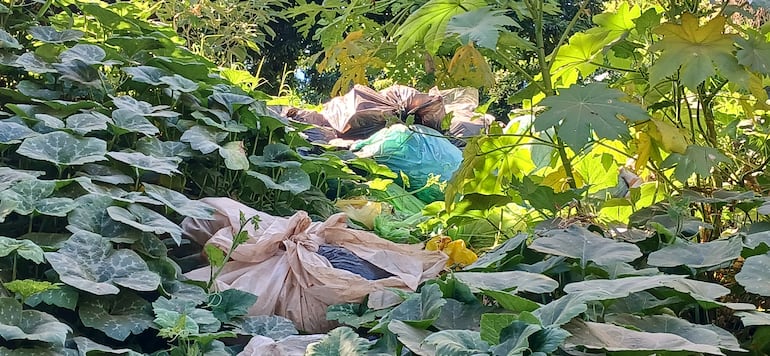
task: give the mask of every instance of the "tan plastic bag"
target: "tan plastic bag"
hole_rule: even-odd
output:
[[[326,310],[329,305],[350,302],[359,303],[370,293],[369,306],[375,308],[385,307],[393,301],[393,294],[384,289],[393,288],[414,291],[423,281],[437,276],[444,267],[448,256],[439,251],[424,251],[420,245],[395,244],[372,233],[346,228],[346,214],[335,214],[323,223],[312,223],[306,212],[300,211],[289,218],[276,217],[260,212],[227,198],[206,198],[201,200],[216,208],[215,220],[184,219],[182,226],[187,236],[200,243],[211,244],[225,251],[229,250],[233,236],[240,227],[240,213],[249,218],[258,214],[261,220],[256,230],[250,224],[245,228],[251,238],[232,253],[232,261],[226,263],[215,284],[219,290],[234,288],[258,295],[257,303],[249,309],[249,315],[280,315],[292,320],[298,329],[308,332],[321,333],[332,329],[336,324],[326,320]],[[394,276],[378,280],[368,280],[354,273],[334,268],[328,260],[315,253],[322,244],[338,245],[347,249],[359,257],[388,272]],[[205,281],[209,278],[209,266],[186,273],[189,279]]]

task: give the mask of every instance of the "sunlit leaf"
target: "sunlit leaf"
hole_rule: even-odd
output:
[[[172,209],[182,215],[187,216],[192,218],[209,220],[214,218],[213,215],[216,209],[207,204],[200,201],[191,200],[183,194],[173,190],[160,186],[144,183],[145,193],[150,196],[162,202]]]
[[[107,208],[107,212],[111,218],[145,232],[150,232],[158,234],[169,233],[177,244],[181,243],[181,239],[182,229],[162,215],[154,211],[139,204],[130,204],[127,210],[121,207],[113,206]]]
[[[484,7],[475,10],[453,16],[449,21],[446,27],[447,33],[458,34],[462,43],[466,44],[470,42],[474,42],[480,47],[495,49],[501,32],[506,30],[506,26],[515,27],[520,27],[513,19],[505,15],[505,11],[501,10],[494,10],[490,7]]]
[[[130,166],[146,171],[150,171],[166,175],[171,175],[180,173],[178,166],[182,159],[175,157],[156,157],[150,156],[137,152],[108,152],[107,155],[111,158],[127,164]]]
[[[482,289],[503,291],[515,289],[518,292],[541,293],[550,293],[558,287],[558,282],[544,275],[521,271],[505,271],[503,272],[456,272],[453,276],[470,287],[472,291],[478,291]]]
[[[130,75],[134,81],[148,84],[158,86],[165,84],[160,78],[164,77],[169,76],[169,73],[164,70],[160,69],[156,67],[146,66],[139,66],[135,67],[124,67],[120,69]]]
[[[67,128],[80,135],[84,135],[93,131],[106,130],[108,126],[107,123],[112,123],[112,119],[105,115],[95,111],[90,111],[90,112],[74,114],[65,119]]]
[[[765,296],[770,296],[770,280],[768,280],[768,268],[770,268],[770,254],[766,254],[748,257],[744,262],[740,272],[735,275],[735,280],[749,292]]]
[[[16,144],[21,143],[24,139],[40,135],[26,126],[15,122],[9,121],[0,121],[0,144]]]
[[[225,165],[228,169],[235,170],[245,170],[249,168],[249,161],[246,155],[244,145],[242,141],[233,141],[227,143],[219,148],[219,154],[224,159]]]
[[[437,355],[456,356],[484,354],[489,350],[489,344],[482,340],[478,331],[464,330],[444,330],[429,335],[425,338],[424,343],[435,346]]]
[[[718,268],[724,264],[732,261],[740,257],[742,249],[742,242],[740,238],[733,238],[728,240],[717,240],[705,243],[691,243],[680,241],[671,245],[664,247],[649,254],[647,263],[652,266],[665,267],[673,267],[683,265],[695,269],[705,268],[710,269]]]
[[[642,256],[640,249],[635,245],[602,237],[576,225],[572,225],[566,229],[556,230],[549,230],[530,244],[529,248],[544,253],[578,259],[584,268],[589,261],[602,265],[606,265],[617,262],[630,262]]]
[[[126,109],[117,109],[112,112],[112,121],[113,125],[129,132],[135,132],[150,136],[156,135],[160,132],[158,128],[143,116],[133,111]]]
[[[592,83],[585,86],[574,85],[569,88],[561,90],[557,96],[550,96],[540,103],[551,108],[539,115],[534,122],[534,128],[539,131],[544,131],[552,127],[557,128],[561,138],[572,150],[578,151],[586,144],[592,140],[594,134],[601,138],[629,140],[630,136],[628,126],[620,120],[621,116],[627,120],[636,121],[644,120],[648,118],[646,111],[636,104],[627,103],[619,100],[626,95],[619,90],[607,88],[605,83]]]
[[[435,54],[444,40],[448,23],[454,16],[478,9],[487,5],[485,1],[475,0],[431,0],[423,5],[410,15],[396,31],[393,37],[398,38],[397,47],[398,53],[402,53],[419,43],[423,43],[427,49],[431,54]]]
[[[675,167],[674,173],[674,177],[681,182],[686,182],[694,173],[702,176],[710,176],[711,171],[715,166],[721,162],[729,162],[729,158],[714,148],[710,147],[695,145],[689,145],[685,153],[686,154],[672,153],[661,163],[661,167],[666,168]]]

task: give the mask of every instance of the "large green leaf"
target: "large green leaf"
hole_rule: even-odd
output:
[[[60,322],[50,314],[34,310],[23,310],[21,304],[13,298],[0,298],[0,337],[6,340],[23,340],[38,341],[63,346],[68,333],[72,331],[70,327],[65,324]]]
[[[681,182],[686,182],[694,173],[703,176],[710,176],[712,168],[721,162],[729,162],[729,159],[715,148],[696,145],[689,145],[684,154],[676,153],[671,153],[661,164],[661,168],[668,168],[675,167],[674,177]]]
[[[79,135],[84,135],[94,131],[106,130],[108,127],[107,123],[112,123],[112,119],[109,117],[96,111],[91,111],[89,112],[73,114],[65,119],[66,123],[66,128],[71,130]]]
[[[366,356],[370,345],[368,341],[358,336],[353,330],[348,327],[338,327],[328,333],[321,341],[308,345],[305,356],[336,356],[340,355],[361,356]]]
[[[464,270],[468,271],[493,268],[499,268],[502,263],[512,255],[521,252],[521,247],[527,239],[529,235],[525,233],[520,233],[515,236],[507,240],[502,244],[494,249],[483,254],[472,264],[464,268]]]
[[[446,299],[446,303],[441,307],[441,311],[437,319],[434,321],[432,326],[440,330],[450,330],[454,329],[469,330],[478,330],[481,317],[484,311],[484,307],[480,303],[469,304],[463,303],[454,299]]]
[[[16,39],[3,29],[0,29],[0,48],[4,48],[21,49],[22,47]]]
[[[755,71],[766,74],[770,74],[770,42],[768,42],[765,35],[751,29],[746,29],[748,35],[748,39],[741,37],[737,37],[735,40],[736,44],[740,47],[737,52],[737,57],[740,64],[749,67]]]
[[[69,286],[64,285],[54,289],[50,289],[33,295],[25,300],[25,304],[34,307],[42,303],[68,309],[74,311],[76,308],[79,298],[78,290]]]
[[[432,345],[436,348],[436,355],[447,356],[458,356],[483,355],[489,350],[489,345],[486,341],[482,340],[478,331],[464,330],[443,330],[427,336],[424,341],[425,344]]]
[[[5,190],[15,185],[17,182],[25,180],[36,180],[37,177],[41,176],[46,173],[39,171],[28,171],[19,169],[15,169],[8,167],[0,167],[0,191]]]
[[[15,63],[19,65],[24,67],[25,70],[34,73],[42,74],[49,73],[57,73],[58,71],[49,63],[40,57],[31,52],[28,52],[21,55],[16,59]]]
[[[578,293],[569,294],[557,299],[534,311],[533,314],[539,318],[544,326],[554,325],[559,326],[566,324],[574,318],[587,310],[587,301],[591,300],[591,295]]]
[[[59,131],[49,133],[25,139],[15,153],[34,159],[51,162],[57,165],[69,166],[72,165],[81,165],[87,163],[106,160],[104,156],[106,153],[106,142],[97,138],[79,138],[65,132]]]
[[[277,181],[274,181],[271,177],[261,173],[253,171],[246,171],[248,175],[256,178],[263,182],[268,189],[275,189],[283,191],[288,191],[294,194],[299,194],[309,189],[312,185],[309,175],[299,167],[294,168],[290,168],[283,171]]]
[[[74,59],[65,63],[54,63],[53,67],[61,74],[61,78],[98,90],[102,87],[102,77],[100,72],[90,65],[78,59]]]
[[[259,316],[247,316],[234,324],[238,327],[234,330],[239,334],[250,335],[261,335],[271,338],[275,340],[279,340],[288,336],[299,334],[292,321],[283,317],[274,315],[261,315]]]
[[[529,338],[543,328],[539,325],[531,324],[518,320],[516,320],[501,330],[499,338],[500,343],[492,348],[493,355],[516,355],[523,354],[527,351],[538,351],[530,349]]]
[[[642,256],[640,249],[635,245],[602,237],[584,228],[572,224],[567,229],[549,230],[533,241],[529,248],[539,252],[579,259],[584,269],[589,261],[601,265],[608,265],[619,262],[630,262]]]
[[[506,30],[506,26],[519,27],[515,20],[505,15],[505,10],[494,10],[490,7],[485,7],[453,16],[449,21],[446,27],[447,33],[459,35],[460,40],[464,44],[471,42],[475,43],[480,47],[488,48],[493,50],[497,48],[497,43],[501,32]]]
[[[633,293],[660,287],[668,287],[679,281],[685,280],[686,276],[678,275],[657,275],[659,276],[641,277],[628,277],[619,279],[611,280],[598,279],[594,280],[587,280],[568,284],[562,289],[567,293],[583,293],[589,296],[590,300],[598,300],[615,299],[625,297]]]
[[[696,344],[710,345],[733,351],[745,351],[740,346],[736,338],[729,332],[714,325],[700,325],[691,323],[684,319],[669,315],[653,315],[640,317],[628,314],[622,314],[620,315],[609,315],[606,320],[607,322],[626,327],[630,326],[642,331],[656,333],[668,333],[680,336]]]
[[[246,155],[244,145],[242,141],[232,141],[234,142],[229,142],[219,148],[219,154],[224,160],[225,165],[228,169],[235,170],[247,170],[249,167],[249,161]]]
[[[77,60],[90,65],[93,64],[101,64],[107,53],[99,46],[88,44],[79,44],[67,49],[60,54],[59,57],[62,62],[69,62]]]
[[[520,312],[525,311],[530,312],[542,307],[539,304],[523,297],[508,292],[491,290],[482,290],[481,291],[483,295],[487,296],[495,300],[501,307],[514,312]]]
[[[179,174],[178,166],[182,159],[175,157],[157,157],[149,156],[139,152],[108,152],[107,154],[109,157],[144,171],[150,171],[165,175]]]
[[[444,40],[448,23],[454,16],[486,6],[486,2],[482,0],[430,0],[410,15],[396,31],[394,37],[398,37],[397,50],[399,54],[404,52],[419,43],[423,43],[430,54],[435,54]]]
[[[44,253],[42,249],[32,241],[24,239],[16,239],[0,236],[0,257],[4,257],[13,253],[24,259],[29,260],[37,264],[44,263]]]
[[[364,305],[356,303],[344,303],[342,304],[336,304],[328,307],[326,316],[327,320],[332,320],[337,321],[341,324],[351,326],[355,328],[359,328],[376,320],[389,312],[389,309],[385,309],[373,310],[369,309]]]
[[[184,132],[179,141],[189,143],[193,149],[199,151],[204,154],[207,154],[219,149],[220,147],[219,143],[227,137],[228,133],[224,131],[222,131],[206,126],[196,125]]]
[[[27,29],[28,33],[35,39],[39,40],[46,43],[52,43],[56,44],[79,40],[84,35],[83,31],[66,29],[62,31],[57,31],[54,27],[48,26],[35,26]]]
[[[680,336],[668,333],[654,333],[637,331],[609,324],[586,322],[579,320],[574,320],[563,328],[572,334],[566,341],[566,346],[581,346],[589,349],[604,350],[612,352],[629,351],[643,351],[652,353],[652,351],[667,351],[674,352],[679,351],[723,355],[719,348],[715,346],[694,343]]]
[[[458,272],[454,274],[454,277],[470,287],[472,291],[477,292],[482,289],[503,291],[515,289],[517,292],[542,293],[549,293],[555,290],[559,286],[558,282],[544,275],[522,271],[507,271],[503,272]]]
[[[770,325],[770,313],[757,311],[739,311],[734,314],[735,316],[740,317],[742,322],[746,327],[750,326],[765,325]]]
[[[439,316],[442,307],[446,302],[438,285],[434,284],[430,284],[423,287],[420,293],[416,293],[411,295],[403,302],[397,306],[381,319],[379,324],[372,329],[375,330],[384,330],[387,323],[391,320],[400,320],[405,322],[410,325],[424,329],[431,325]]]
[[[112,112],[112,121],[113,125],[123,130],[130,132],[136,132],[148,136],[152,136],[157,134],[160,132],[158,128],[142,115],[133,111],[126,109],[117,109]]]
[[[153,320],[151,304],[132,292],[123,292],[115,296],[90,296],[86,295],[80,300],[78,312],[83,325],[102,331],[109,337],[123,342],[130,334],[139,334],[150,327]]]
[[[735,280],[749,292],[765,296],[770,296],[770,280],[768,280],[768,271],[770,271],[770,253],[765,253],[767,254],[749,257],[744,262],[740,272],[735,275]]]
[[[110,217],[115,220],[133,227],[142,231],[154,233],[158,234],[169,233],[177,244],[181,244],[182,229],[177,225],[166,218],[162,215],[154,211],[139,204],[130,204],[127,210],[121,207],[115,206],[108,207],[107,211]]]
[[[702,26],[699,26],[699,18],[689,12],[681,15],[681,24],[665,23],[656,28],[653,32],[663,35],[663,39],[650,46],[651,51],[661,51],[661,56],[650,66],[650,84],[657,84],[667,77],[679,74],[679,78],[686,87],[692,90],[696,90],[698,85],[708,78],[716,74],[716,67],[724,75],[732,80],[736,79],[729,76],[737,71],[738,64],[734,54],[734,35],[724,33],[726,20],[725,16],[716,16]]]
[[[675,243],[653,252],[648,257],[647,263],[652,266],[665,267],[686,266],[693,269],[697,269],[706,268],[710,270],[717,268],[740,257],[742,249],[742,242],[740,238],[733,238],[725,240],[717,240],[705,243],[691,243],[679,240]]]
[[[106,239],[99,235],[85,231],[79,231],[73,234],[59,251],[46,253],[45,257],[59,275],[62,282],[84,291],[97,295],[118,294],[120,286],[140,291],[153,291],[160,285],[160,278],[156,273],[149,271],[146,263],[133,251],[124,249],[118,250],[113,249],[112,244]]]
[[[96,353],[99,354],[109,354],[120,355],[137,356],[141,356],[142,354],[130,349],[125,348],[121,349],[114,349],[110,347],[97,343],[85,337],[80,336],[72,339],[75,343],[80,354],[78,355],[87,355]]]
[[[212,333],[218,331],[221,326],[220,321],[208,310],[196,308],[197,302],[187,299],[180,299],[174,298],[170,300],[164,297],[160,297],[156,301],[152,303],[153,309],[156,316],[154,322],[162,329],[176,330],[180,325],[184,325],[184,333],[192,334],[205,333]]]
[[[645,120],[649,118],[647,112],[638,105],[625,102],[619,100],[626,95],[618,90],[609,88],[603,83],[592,83],[585,86],[573,85],[569,88],[561,90],[557,96],[550,96],[540,103],[551,108],[539,115],[534,122],[534,128],[538,131],[544,131],[552,127],[557,129],[561,139],[574,151],[579,151],[589,142],[593,140],[593,133],[600,138],[630,140],[629,129],[625,122],[620,120],[621,116],[627,120],[634,121]]]
[[[215,317],[222,322],[228,322],[237,317],[242,316],[247,314],[249,309],[253,306],[257,299],[256,295],[236,289],[229,289],[209,295],[209,304],[212,308],[212,312]]]
[[[136,150],[149,156],[158,157],[192,157],[193,153],[189,146],[183,142],[173,141],[162,141],[155,137],[143,137],[136,142]]]
[[[481,339],[491,344],[500,344],[500,334],[503,329],[515,321],[519,319],[519,314],[493,313],[487,313],[482,315],[480,323],[480,335]]]
[[[52,181],[33,179],[16,182],[10,189],[0,192],[0,198],[4,201],[12,201],[15,203],[12,209],[15,212],[22,215],[28,215],[38,210],[41,206],[43,211],[46,211],[46,206],[48,198],[53,193],[56,188],[56,182]]]
[[[156,86],[160,86],[164,84],[160,78],[162,77],[169,76],[169,73],[164,70],[155,67],[147,66],[139,66],[135,67],[124,67],[120,69],[125,72],[131,76],[134,81],[152,85]]]
[[[31,137],[38,136],[39,134],[28,127],[22,124],[10,121],[0,121],[0,144],[14,144],[21,143],[25,139]]]
[[[147,183],[144,183],[145,193],[151,197],[160,201],[178,213],[185,216],[198,219],[213,220],[213,215],[216,209],[209,205],[200,201],[192,200],[188,198],[183,194],[173,190],[160,186]]]
[[[430,331],[425,330],[413,327],[399,320],[392,320],[388,326],[388,330],[396,335],[399,341],[400,342],[414,353],[418,355],[431,356],[436,355],[436,350],[435,346],[429,344],[423,343],[426,337],[430,335]]]

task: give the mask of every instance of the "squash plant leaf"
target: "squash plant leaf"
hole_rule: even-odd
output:
[[[692,243],[684,241],[678,241],[671,245],[664,247],[649,254],[647,263],[652,266],[663,267],[667,267],[686,266],[693,269],[700,269],[704,268],[711,270],[718,268],[740,257],[742,249],[742,240],[739,238],[717,240],[705,243]]]
[[[148,66],[138,66],[136,67],[123,67],[122,70],[123,71],[131,76],[134,81],[151,85],[156,86],[160,86],[165,83],[159,78],[165,77],[171,75],[164,70],[160,69],[156,67]]]
[[[176,191],[160,186],[144,183],[145,193],[151,197],[160,201],[178,213],[182,215],[197,219],[212,220],[214,219],[213,215],[216,209],[209,205],[200,201],[192,200],[188,199],[185,195]]]
[[[246,155],[245,149],[243,141],[233,141],[225,144],[219,148],[219,155],[223,158],[226,167],[231,170],[245,170],[249,168],[249,161]]]
[[[489,344],[485,341],[481,339],[480,332],[468,330],[443,330],[429,335],[425,338],[424,343],[435,346],[436,350],[436,355],[456,356],[467,355],[485,355],[489,350]]]
[[[23,239],[14,239],[2,236],[0,236],[0,257],[4,257],[14,253],[24,259],[29,260],[37,264],[44,263],[44,252],[40,246],[29,240]]]
[[[106,154],[111,158],[129,165],[144,171],[150,171],[169,176],[180,173],[178,169],[178,165],[181,161],[181,159],[176,157],[157,157],[149,156],[139,152],[110,152]]]
[[[656,333],[668,333],[680,336],[694,343],[699,344],[710,345],[737,352],[747,352],[740,347],[736,338],[729,332],[714,325],[704,325],[694,324],[682,318],[664,314],[659,315],[639,316],[628,314],[616,314],[607,316],[606,321],[614,324],[633,327],[642,331]]]
[[[414,353],[418,355],[436,355],[436,350],[435,346],[424,343],[423,342],[427,336],[432,335],[430,331],[425,330],[413,327],[399,320],[392,320],[388,326],[388,330],[396,335],[399,341],[406,347]]]
[[[253,306],[258,297],[248,292],[247,292],[236,289],[229,289],[209,295],[209,304],[212,308],[212,312],[215,317],[222,322],[228,322],[237,317],[245,315],[248,313],[249,308]]]
[[[123,292],[115,296],[96,296],[84,295],[79,304],[78,312],[83,325],[94,328],[103,332],[109,337],[122,342],[131,334],[138,334],[149,328],[152,324],[153,317],[150,303],[132,292]]]
[[[67,49],[60,54],[59,57],[62,62],[67,62],[75,60],[78,60],[89,65],[94,64],[100,64],[107,54],[101,47],[89,44],[78,44]]]
[[[23,340],[38,341],[63,346],[65,342],[67,334],[72,331],[69,326],[60,322],[53,316],[47,313],[34,310],[23,310],[21,304],[13,298],[4,297],[0,299],[0,337],[6,340]]]
[[[398,38],[397,47],[397,52],[400,54],[411,48],[418,43],[424,43],[429,53],[435,54],[438,50],[446,35],[446,30],[450,20],[456,15],[481,8],[487,5],[485,1],[481,0],[430,0],[410,15],[400,27],[395,32],[394,37]]]
[[[228,133],[206,126],[196,125],[184,132],[179,141],[189,143],[193,149],[199,151],[204,154],[210,153],[220,148],[219,143],[227,137]]]
[[[59,275],[62,282],[84,291],[97,295],[118,294],[120,290],[118,286],[141,291],[154,291],[160,283],[160,276],[148,270],[147,264],[133,251],[124,249],[115,250],[110,241],[99,235],[85,231],[78,231],[56,252],[49,252],[44,255],[53,268]]]
[[[159,297],[152,305],[155,316],[154,323],[161,328],[161,333],[165,333],[163,329],[177,329],[180,324],[184,326],[183,332],[193,334],[215,332],[220,328],[221,324],[211,311],[203,309],[196,308],[197,303],[191,300],[174,298],[168,299],[164,297]]]
[[[62,166],[81,165],[87,163],[106,160],[104,156],[106,152],[106,142],[97,138],[80,138],[62,131],[57,131],[25,139],[15,153],[34,159],[47,161]]]
[[[78,336],[71,339],[75,342],[77,348],[80,355],[86,355],[95,353],[98,354],[126,355],[129,356],[141,356],[142,354],[130,349],[125,348],[121,349],[114,349],[105,345],[100,344],[93,341],[87,338],[82,336]]]
[[[275,340],[279,340],[291,335],[299,334],[292,321],[283,317],[275,315],[259,315],[245,317],[234,323],[236,327],[235,331],[239,334],[246,335],[261,335],[271,338]]]
[[[37,136],[40,134],[32,130],[28,127],[22,124],[14,122],[8,121],[0,121],[0,144],[5,144],[5,145],[21,143],[24,139],[31,137]]]
[[[58,71],[49,63],[40,57],[31,52],[28,52],[21,55],[15,60],[15,64],[23,67],[27,71],[34,73],[40,74],[49,73],[57,73]]]
[[[518,23],[506,15],[504,10],[494,10],[490,7],[484,7],[471,11],[453,16],[449,21],[446,28],[447,33],[451,33],[459,35],[460,41],[464,44],[473,42],[480,47],[491,49],[496,49],[499,36],[501,31],[506,31],[505,26],[519,27]]]
[[[78,59],[74,59],[64,63],[54,63],[53,67],[61,74],[61,78],[75,82],[87,87],[97,90],[101,89],[102,85],[102,74],[90,65]]]
[[[182,229],[162,215],[154,211],[139,204],[129,204],[128,210],[117,206],[111,206],[107,208],[107,212],[112,219],[123,223],[142,231],[158,234],[169,233],[173,239],[177,244],[181,244]]]
[[[770,74],[770,44],[765,37],[765,35],[751,29],[747,29],[748,39],[741,37],[736,38],[736,43],[739,47],[737,52],[737,56],[739,63],[748,67],[760,73],[766,74]]]
[[[565,229],[548,231],[533,241],[529,248],[542,253],[546,253],[558,256],[563,256],[580,260],[583,269],[589,261],[602,265],[607,265],[618,262],[630,262],[642,256],[640,249],[635,245],[602,237],[582,227],[573,225]]]
[[[321,341],[308,345],[305,356],[334,356],[339,355],[362,356],[366,355],[370,345],[368,340],[362,338],[349,327],[338,327],[327,334]]]
[[[85,135],[93,131],[107,130],[108,126],[107,124],[113,122],[111,118],[96,111],[91,111],[89,112],[73,114],[65,119],[66,124],[66,128],[79,135]]]
[[[534,127],[537,131],[544,131],[552,127],[556,128],[562,140],[574,151],[578,151],[593,138],[592,132],[600,138],[615,139],[630,139],[629,129],[625,123],[619,119],[619,115],[631,121],[640,121],[648,119],[648,113],[638,105],[624,102],[619,99],[626,95],[617,89],[609,89],[605,83],[592,83],[585,86],[573,85],[569,88],[561,90],[559,95],[546,98],[540,103],[551,108],[535,118]]]
[[[684,13],[681,18],[681,24],[665,23],[656,28],[654,32],[664,37],[650,47],[651,52],[661,50],[661,56],[650,66],[650,84],[660,83],[664,78],[678,74],[685,87],[694,90],[707,78],[715,75],[717,67],[726,76],[732,80],[729,75],[737,65],[737,60],[733,54],[734,46],[734,36],[724,33],[726,20],[725,16],[716,16],[704,25],[700,27],[698,18],[690,13]]]
[[[522,271],[506,271],[502,272],[458,272],[454,274],[454,277],[471,288],[471,291],[477,292],[483,289],[503,291],[514,289],[518,292],[541,293],[549,293],[555,290],[558,286],[558,282],[544,275]]]
[[[85,35],[82,31],[76,30],[66,29],[62,31],[57,31],[54,27],[48,26],[35,26],[30,28],[26,31],[35,39],[47,43],[58,44],[73,41],[77,41]]]
[[[3,29],[0,29],[0,48],[4,48],[21,49],[22,47],[16,39]]]
[[[670,154],[661,164],[661,168],[668,168],[675,167],[674,173],[674,177],[681,182],[686,182],[694,173],[703,176],[709,176],[712,168],[721,162],[729,162],[729,158],[714,148],[696,145],[689,145],[684,154],[674,153]]]
[[[136,112],[128,109],[117,109],[112,112],[112,124],[118,128],[130,132],[140,133],[147,136],[152,136],[160,133],[159,129],[143,116]]]
[[[735,277],[737,282],[746,289],[746,291],[764,296],[770,296],[770,284],[767,272],[770,267],[770,254],[764,254],[750,257],[745,260],[740,272]]]

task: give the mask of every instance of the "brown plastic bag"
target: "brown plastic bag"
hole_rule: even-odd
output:
[[[280,315],[292,320],[298,329],[308,332],[326,332],[336,325],[326,319],[326,309],[329,305],[343,303],[360,303],[369,294],[369,307],[383,308],[393,301],[393,294],[385,288],[395,288],[413,291],[424,281],[437,276],[444,267],[447,257],[443,252],[423,250],[419,245],[396,244],[371,233],[347,228],[345,213],[335,214],[326,221],[313,223],[305,212],[301,211],[289,218],[276,217],[260,212],[227,198],[206,198],[201,200],[216,208],[215,220],[184,219],[182,226],[188,236],[199,243],[211,244],[225,251],[229,250],[233,235],[239,231],[241,213],[248,218],[259,214],[260,220],[258,230],[249,224],[246,229],[251,238],[232,253],[232,261],[226,263],[215,283],[219,290],[234,288],[258,295],[257,303],[249,309],[249,315]],[[338,245],[347,249],[359,257],[388,272],[394,276],[378,280],[368,280],[354,273],[334,268],[328,260],[316,253],[320,244]],[[187,278],[206,281],[210,274],[210,266],[186,273]]]

